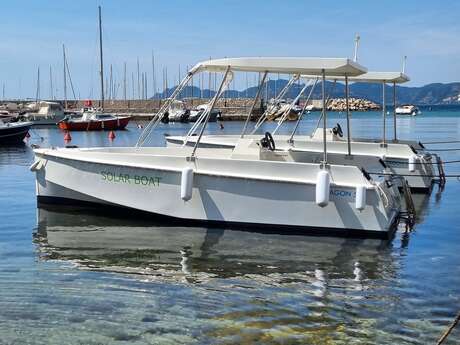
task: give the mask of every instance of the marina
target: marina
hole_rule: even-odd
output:
[[[414,14],[406,3],[334,5],[334,10],[322,4],[251,2],[216,3],[177,3],[138,1],[135,5],[107,2],[94,5],[85,0],[78,4],[29,3],[26,13],[15,2],[4,5],[0,113],[0,344],[86,344],[343,344],[460,345],[460,216],[457,196],[460,192],[460,97],[455,42],[458,25],[452,14],[460,11],[458,4],[420,1]],[[299,16],[280,17],[282,7]],[[445,18],[434,27],[426,18]],[[14,19],[20,11],[24,19],[19,26]],[[358,10],[374,16],[355,16]]]

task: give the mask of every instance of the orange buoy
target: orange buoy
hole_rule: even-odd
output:
[[[64,140],[67,141],[71,141],[72,139],[70,133],[71,132],[66,131],[64,136]]]
[[[28,131],[26,134],[26,138],[30,138],[30,134]]]
[[[108,135],[108,138],[111,140],[115,139],[116,136],[115,135],[114,131],[110,131]]]

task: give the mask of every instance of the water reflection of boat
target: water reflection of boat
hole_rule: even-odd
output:
[[[292,274],[300,280],[316,281],[318,277],[327,273],[354,280],[359,270],[359,276],[372,279],[381,272],[391,273],[391,269],[382,269],[381,265],[387,265],[391,257],[391,247],[388,241],[369,239],[352,239],[263,233],[207,228],[195,228],[174,226],[156,223],[146,219],[114,219],[113,216],[95,215],[94,211],[64,207],[38,208],[38,226],[35,235],[41,259],[53,259],[68,260],[90,269],[140,274],[160,278],[176,278],[191,275],[199,278],[249,276],[269,276],[274,279],[284,279],[286,274]]]

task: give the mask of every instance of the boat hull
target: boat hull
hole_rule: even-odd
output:
[[[433,168],[433,163],[430,157],[426,159],[422,160],[422,155],[418,155],[417,161],[414,167],[414,171],[409,170],[408,158],[414,155],[410,144],[389,143],[384,148],[379,142],[368,141],[352,142],[351,146],[353,156],[358,156],[362,157],[358,166],[364,167],[367,171],[372,173],[383,172],[382,167],[375,168],[375,158],[381,158],[387,164],[393,174],[403,177],[407,180],[412,191],[418,193],[429,193],[435,180],[436,173]],[[292,147],[288,142],[289,136],[275,136],[276,148],[280,150],[289,150],[303,152],[311,152],[312,155],[317,154],[322,154],[323,150],[323,142],[312,140],[295,140]],[[234,149],[240,139],[238,135],[211,135],[202,137],[199,146],[205,148],[219,148]],[[346,156],[348,151],[347,143],[343,141],[328,141],[328,156]],[[166,137],[167,147],[181,147],[184,143],[186,137],[178,136]],[[197,138],[193,136],[188,137],[187,146],[194,146],[196,142]],[[246,138],[250,138],[256,140],[260,139],[263,135],[247,135]],[[345,161],[336,164],[352,165],[354,163]]]
[[[255,178],[250,172],[270,170],[271,163],[235,161],[231,162],[233,171],[239,172],[239,176],[233,173],[226,173],[226,163],[221,160],[203,163],[202,167],[194,165],[198,172],[194,174],[192,198],[188,201],[181,200],[181,170],[191,164],[185,157],[160,157],[157,163],[150,167],[130,166],[118,163],[100,163],[93,160],[69,159],[37,152],[37,159],[42,161],[40,168],[36,170],[37,196],[40,201],[66,200],[74,200],[78,202],[127,207],[157,216],[165,217],[188,224],[209,224],[230,227],[245,227],[304,231],[322,234],[358,235],[385,238],[391,236],[399,214],[399,209],[391,196],[386,196],[391,204],[385,206],[377,189],[367,189],[367,207],[362,211],[355,209],[355,189],[351,186],[331,186],[330,203],[325,207],[319,207],[315,201],[316,184],[302,182],[294,179],[285,182],[274,177],[270,178],[268,173],[262,177]],[[214,171],[208,167],[210,163],[219,168]]]
[[[5,145],[10,145],[21,144],[25,138],[32,124],[30,123],[12,123],[0,128],[0,144]]]
[[[61,130],[72,131],[90,131],[113,130],[120,130],[125,129],[129,122],[132,117],[122,117],[124,118],[106,120],[86,121],[77,121],[79,120],[71,121],[61,121],[58,125]]]

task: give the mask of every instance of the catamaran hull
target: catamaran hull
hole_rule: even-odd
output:
[[[188,201],[181,200],[181,171],[172,171],[168,169],[131,167],[112,164],[103,164],[43,155],[37,155],[42,162],[40,168],[36,169],[37,196],[40,201],[60,200],[95,203],[107,206],[114,205],[134,209],[156,215],[173,218],[188,224],[206,223],[215,225],[252,227],[282,230],[291,229],[327,234],[333,233],[345,236],[356,235],[386,238],[391,237],[398,219],[397,207],[385,206],[377,190],[367,190],[365,210],[360,211],[355,208],[355,189],[348,187],[331,187],[329,204],[324,207],[318,206],[315,201],[316,184],[312,184],[259,180],[229,176],[218,176],[211,174],[194,174],[192,198]],[[184,158],[184,168],[188,164]]]

